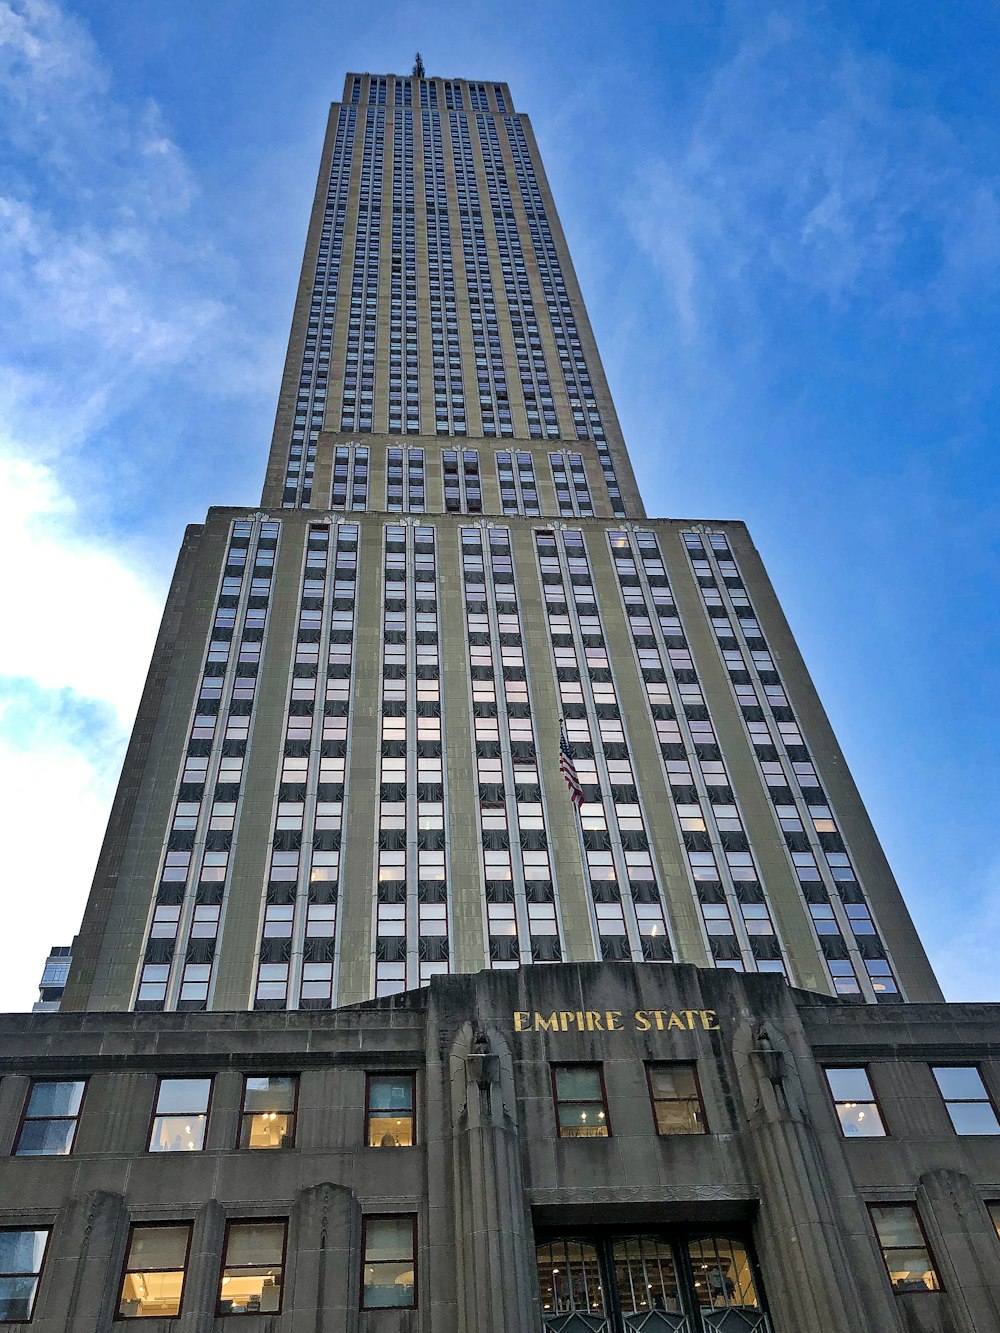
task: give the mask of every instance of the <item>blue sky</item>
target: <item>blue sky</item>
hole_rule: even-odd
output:
[[[998,413],[1000,150],[996,97],[1000,10],[980,0],[942,11],[892,0],[851,3],[476,3],[341,5],[236,0],[106,3],[0,0],[0,491],[3,495],[0,673],[0,783],[9,938],[20,942],[0,981],[0,1010],[29,1005],[48,944],[68,941],[79,920],[182,527],[212,503],[252,502],[258,496],[325,117],[347,69],[407,71],[418,46],[431,73],[505,79],[536,129],[650,514],[745,518],[762,553],[949,998],[1000,999],[994,960],[1000,948],[997,737]]]

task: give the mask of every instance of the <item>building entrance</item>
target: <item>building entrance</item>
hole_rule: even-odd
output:
[[[761,1298],[746,1242],[721,1234],[652,1232],[641,1234],[587,1233],[539,1236],[536,1249],[543,1324],[548,1333],[774,1333]]]

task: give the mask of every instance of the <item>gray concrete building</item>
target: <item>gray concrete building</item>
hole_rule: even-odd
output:
[[[408,76],[349,75],[327,128],[261,504],[215,508],[186,532],[60,1011],[0,1019],[0,1321],[88,1331],[135,1318],[181,1333],[238,1315],[260,1330],[456,1333],[815,1333],[1000,1333],[1000,1007],[946,1005],[772,588],[743,523],[646,517],[531,128],[504,84]]]

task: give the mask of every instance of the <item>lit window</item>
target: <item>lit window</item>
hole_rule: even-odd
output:
[[[647,1068],[648,1081],[657,1133],[661,1135],[682,1134],[702,1134],[706,1132],[704,1110],[694,1064],[649,1064]]]
[[[983,1135],[1000,1133],[997,1115],[978,1069],[974,1067],[960,1067],[947,1066],[931,1068],[949,1114],[955,1133],[962,1135]]]
[[[291,1147],[294,1143],[298,1080],[296,1076],[248,1076],[245,1080],[239,1147],[246,1149],[267,1149]]]
[[[0,1322],[7,1323],[31,1320],[41,1270],[50,1233],[48,1228],[33,1229],[0,1229]]]
[[[363,1279],[361,1309],[414,1308],[417,1303],[416,1262],[416,1217],[411,1215],[369,1217],[363,1218]]]
[[[826,1068],[825,1073],[844,1137],[866,1136],[873,1137],[886,1136],[886,1131],[866,1068]]]
[[[610,1127],[601,1067],[597,1064],[552,1066],[557,1129],[559,1137],[610,1137]]]
[[[26,1105],[22,1124],[15,1149],[15,1155],[65,1155],[71,1152],[76,1133],[85,1085],[84,1081],[45,1081],[32,1082]]]
[[[927,1245],[916,1209],[912,1204],[871,1206],[870,1212],[893,1289],[898,1292],[940,1291],[940,1282]]]
[[[412,1073],[397,1076],[373,1075],[368,1076],[366,1143],[372,1147],[411,1147],[415,1140],[415,1077]]]
[[[217,1313],[221,1315],[235,1315],[280,1312],[287,1225],[282,1219],[250,1222],[230,1222],[227,1227]]]
[[[149,1139],[148,1152],[197,1151],[203,1149],[209,1101],[212,1083],[212,1079],[178,1079],[162,1078],[159,1083],[157,1098]]]
[[[191,1224],[158,1224],[154,1225],[135,1225],[131,1228],[118,1309],[118,1318],[163,1318],[176,1316],[180,1312],[191,1233]]]
[[[989,1215],[997,1234],[998,1241],[1000,1241],[1000,1203],[994,1202],[987,1205]]]

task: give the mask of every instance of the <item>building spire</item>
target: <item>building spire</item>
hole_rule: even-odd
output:
[[[421,53],[417,50],[412,71],[414,77],[422,78],[426,77],[425,67],[422,58]]]

